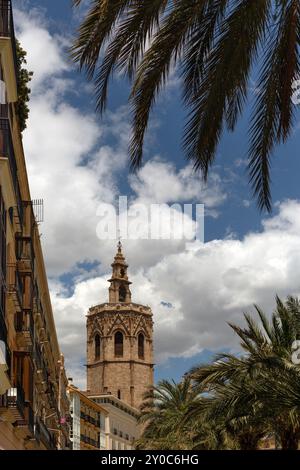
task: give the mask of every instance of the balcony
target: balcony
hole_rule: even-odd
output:
[[[33,357],[35,365],[36,375],[36,384],[38,387],[40,392],[45,392],[46,388],[48,385],[48,380],[49,376],[46,364],[43,357],[39,347],[35,342]]]
[[[98,425],[98,421],[96,419],[89,415],[84,413],[85,412],[81,412],[80,416],[81,418],[82,419],[88,423],[92,424],[92,425],[96,426]]]
[[[0,156],[8,159],[12,181],[15,193],[16,201],[17,212],[17,216],[20,228],[22,227],[24,214],[23,206],[17,172],[17,166],[15,154],[12,139],[10,127],[9,120],[8,118],[0,118]]]
[[[0,305],[0,341],[4,342],[5,348],[5,357],[7,368],[8,368],[6,372],[8,377],[10,377],[11,361],[11,352],[7,342],[7,334],[8,336],[7,328],[5,320],[5,315]]]
[[[32,274],[34,270],[34,252],[32,240],[31,236],[24,236],[18,232],[16,235],[16,251],[17,263],[18,271],[27,274]]]
[[[16,436],[20,439],[26,439],[26,442],[29,438],[31,441],[31,445],[33,444],[34,434],[34,413],[32,407],[27,403],[25,408],[24,411],[24,419],[18,419],[14,424]],[[31,447],[28,440],[26,447],[27,448],[29,449]]]
[[[44,313],[42,304],[39,298],[35,296],[33,300],[33,308],[34,318],[37,323],[40,327],[41,330],[43,327],[46,332],[46,326]]]
[[[47,390],[46,390],[48,402],[51,409],[56,412],[57,418],[59,421],[60,419],[60,414],[58,408],[58,393],[57,393],[51,380],[48,375],[47,388]]]
[[[91,438],[81,434],[80,437],[81,442],[82,442],[90,446],[94,447],[99,448],[98,443],[97,441]]]
[[[28,428],[31,434],[34,435],[34,412],[31,406],[29,405],[28,404],[27,411],[27,422]]]
[[[15,417],[8,405],[7,393],[0,395],[0,420],[5,422],[14,423],[15,421]]]
[[[6,352],[7,348],[7,343],[3,341],[0,338],[0,395],[3,395],[11,386],[8,373],[9,369],[7,362],[9,359]]]
[[[25,394],[23,389],[21,385],[17,383],[17,386],[9,389],[7,393],[7,406],[11,411],[14,417],[16,422],[21,421],[23,421],[25,417]]]
[[[21,276],[17,269],[16,263],[7,263],[7,291],[12,297],[15,303],[16,311],[20,312],[22,311],[23,295],[23,281]]]
[[[25,352],[32,353],[33,349],[34,339],[34,326],[32,314],[28,313],[21,312],[17,312],[15,316],[15,329],[17,334],[16,338],[17,346],[17,350]]]
[[[45,446],[47,450],[56,450],[56,441],[54,436],[48,429],[43,421],[39,418],[36,419],[35,430],[35,436],[38,442],[40,442]]]

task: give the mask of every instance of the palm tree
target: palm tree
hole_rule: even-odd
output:
[[[136,168],[142,163],[144,137],[151,109],[174,68],[179,72],[182,83],[183,102],[188,112],[183,141],[187,156],[206,180],[224,127],[233,132],[244,108],[249,94],[249,80],[254,71],[257,76],[256,95],[249,127],[250,144],[248,154],[249,178],[260,209],[271,210],[270,177],[270,159],[275,146],[287,140],[291,131],[293,122],[293,108],[292,99],[294,82],[299,72],[300,2],[295,0],[94,0],[80,27],[72,48],[72,57],[95,83],[97,108],[101,111],[105,110],[109,81],[115,72],[122,72],[132,83],[130,98],[133,115],[133,134],[130,146],[131,167]],[[82,0],[72,0],[75,6],[79,6]]]
[[[295,405],[300,390],[296,389],[294,385],[295,381],[299,382],[300,374],[299,367],[292,362],[292,345],[300,333],[300,304],[298,299],[289,297],[284,304],[277,296],[276,301],[276,308],[269,322],[264,313],[256,306],[260,321],[260,327],[250,316],[245,314],[247,328],[241,328],[235,325],[230,325],[241,339],[241,345],[246,354],[241,357],[225,354],[217,356],[215,363],[205,366],[195,367],[190,373],[196,393],[205,390],[209,393],[210,398],[206,405],[208,416],[215,420],[219,417],[218,424],[229,432],[235,432],[241,448],[252,448],[257,445],[262,436],[272,431],[280,440],[283,449],[297,449],[300,436],[300,408]],[[190,411],[191,418],[195,418],[198,412],[194,410]]]
[[[193,445],[193,436],[195,431],[190,421],[187,425],[183,424],[183,419],[192,403],[198,402],[197,394],[191,388],[189,378],[184,378],[179,384],[165,380],[160,381],[157,386],[149,390],[145,395],[144,401],[141,407],[140,422],[143,428],[143,432],[141,437],[136,443],[136,448],[141,449],[191,449]]]
[[[274,415],[280,419],[275,418],[274,427],[281,443],[283,449],[293,449],[297,451],[300,439],[300,373],[299,366],[296,366],[281,372],[280,377],[275,375],[268,380],[260,383],[258,391],[263,400],[268,402],[273,411]]]

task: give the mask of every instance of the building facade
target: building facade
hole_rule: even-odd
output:
[[[107,450],[130,450],[134,448],[134,441],[140,436],[140,427],[138,423],[138,418],[139,414],[137,410],[112,395],[101,395],[97,396],[89,396],[89,398],[103,407],[108,413]]]
[[[76,387],[69,385],[68,389],[68,393],[70,401],[70,410],[71,416],[70,437],[73,450],[104,450],[109,449],[109,444],[110,440],[109,435],[110,430],[108,411],[100,405],[88,398],[85,394]]]
[[[92,396],[105,395],[112,395],[134,408],[139,408],[146,390],[153,385],[153,326],[152,313],[149,307],[131,302],[130,282],[127,273],[128,266],[122,252],[122,246],[119,242],[116,256],[112,265],[112,276],[109,280],[110,284],[109,291],[109,302],[98,305],[90,308],[87,317],[87,393]]]
[[[63,449],[69,447],[69,435],[68,422],[69,404],[66,392],[67,382],[64,366],[64,360],[59,348],[56,333],[40,239],[38,223],[35,211],[35,203],[31,200],[16,103],[18,95],[17,85],[18,81],[17,55],[13,24],[11,1],[4,0],[0,1],[0,384],[0,449]]]

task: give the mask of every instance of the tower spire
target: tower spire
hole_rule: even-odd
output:
[[[109,303],[131,303],[131,294],[129,286],[131,283],[128,279],[127,270],[128,266],[122,251],[122,244],[120,238],[117,245],[117,252],[114,258],[112,265],[112,276],[109,280],[110,284],[109,291]]]

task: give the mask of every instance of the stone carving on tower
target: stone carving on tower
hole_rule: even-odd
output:
[[[121,242],[118,242],[118,249],[112,264],[112,275],[109,281],[109,302],[100,304],[90,308],[87,317],[87,391],[90,396],[112,394],[137,409],[142,402],[145,391],[153,385],[153,327],[152,312],[150,307],[131,302],[130,283],[127,272],[128,266],[123,255]]]

